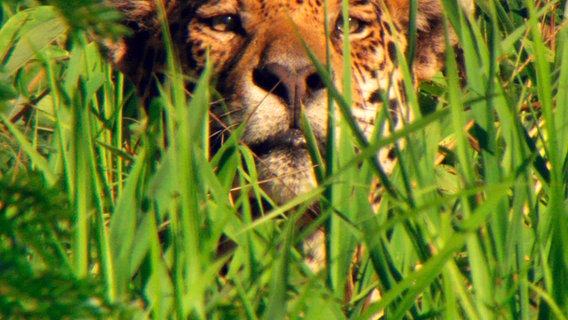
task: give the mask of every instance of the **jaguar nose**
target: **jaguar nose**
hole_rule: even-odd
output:
[[[304,103],[318,94],[320,91],[325,89],[323,82],[316,70],[314,66],[310,64],[300,68],[291,68],[285,65],[278,63],[269,63],[253,70],[253,83],[268,93],[276,96],[283,100],[293,114],[293,120],[292,127],[299,128],[302,102]]]

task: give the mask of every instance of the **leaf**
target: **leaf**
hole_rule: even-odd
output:
[[[65,33],[69,28],[65,21],[60,18],[57,11],[52,6],[40,6],[23,11],[10,18],[0,32],[0,51],[0,57],[3,64],[2,73],[0,73],[0,79],[5,78],[11,75],[19,69],[27,62],[34,57],[36,52],[46,47],[56,39]]]

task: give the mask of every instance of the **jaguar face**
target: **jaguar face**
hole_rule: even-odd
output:
[[[400,0],[348,0],[349,10],[344,14],[342,0],[168,0],[163,0],[173,41],[185,74],[196,77],[204,68],[208,59],[212,62],[217,90],[224,99],[211,107],[211,144],[220,144],[239,126],[245,126],[240,140],[254,152],[263,188],[278,203],[283,203],[317,185],[313,166],[302,129],[303,114],[312,129],[319,148],[323,153],[328,129],[328,85],[333,85],[340,93],[346,90],[341,86],[345,77],[351,78],[352,115],[363,132],[369,136],[374,130],[377,114],[387,107],[396,130],[412,119],[412,114],[405,102],[405,89],[397,56],[406,49],[409,8],[409,2]],[[155,1],[135,1],[111,0],[113,4],[125,14],[128,26],[134,30],[133,35],[109,47],[116,66],[131,77],[143,102],[152,97],[151,83],[164,71],[163,43]],[[417,21],[417,54],[413,68],[415,84],[434,75],[442,67],[445,39],[441,4],[435,0],[420,0]],[[388,173],[397,160],[385,148],[377,156]],[[314,65],[314,58],[330,70],[329,74],[319,74]],[[344,68],[346,41],[350,46],[350,68]],[[351,69],[347,76],[343,71]]]

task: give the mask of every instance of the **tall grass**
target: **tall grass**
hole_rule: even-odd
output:
[[[366,319],[380,313],[384,318],[565,319],[568,312],[568,220],[566,203],[568,120],[568,36],[564,23],[567,3],[560,1],[479,2],[476,16],[464,16],[455,0],[442,0],[449,21],[461,43],[459,62],[453,49],[447,50],[446,69],[415,94],[404,51],[399,53],[411,108],[427,110],[403,129],[385,138],[380,132],[366,140],[349,114],[350,97],[330,88],[330,108],[339,110],[337,119],[331,119],[340,133],[329,138],[329,151],[322,155],[310,142],[320,187],[252,219],[261,199],[270,202],[259,185],[253,153],[237,139],[244,128],[239,126],[216,154],[208,154],[208,105],[220,98],[210,86],[211,66],[207,66],[189,99],[183,85],[185,79],[168,39],[168,80],[161,87],[150,117],[138,116],[135,96],[129,83],[107,63],[87,34],[93,30],[108,37],[125,31],[115,24],[120,17],[91,0],[71,3],[54,1],[48,6],[26,1],[1,2],[0,46],[0,319],[39,318],[192,318],[225,319],[248,318]],[[305,264],[302,241],[319,226],[326,231],[327,264],[316,274]],[[388,178],[375,160],[378,149],[403,140],[406,147],[397,149],[399,165]],[[321,213],[309,229],[298,231],[294,222],[306,214],[314,201],[320,202]],[[372,208],[369,199],[375,180],[381,180],[383,187],[381,205]],[[377,114],[378,126],[390,125],[387,111]],[[367,296],[377,287],[381,297],[369,304]],[[231,242],[235,245],[218,256],[218,248]],[[304,131],[310,141],[310,125],[304,120]],[[345,296],[347,284],[353,288],[351,296]],[[323,81],[330,82],[320,64]]]

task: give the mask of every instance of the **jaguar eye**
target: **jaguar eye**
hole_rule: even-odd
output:
[[[364,30],[365,26],[364,22],[356,18],[350,17],[348,18],[349,32],[350,34],[354,34],[362,32]],[[336,24],[335,29],[342,34],[344,33],[344,29],[345,25],[344,20],[342,16],[340,16],[337,21]]]
[[[233,32],[238,30],[241,28],[241,24],[240,19],[238,15],[230,14],[221,15],[209,18],[208,22],[211,28],[216,31],[223,32]]]

